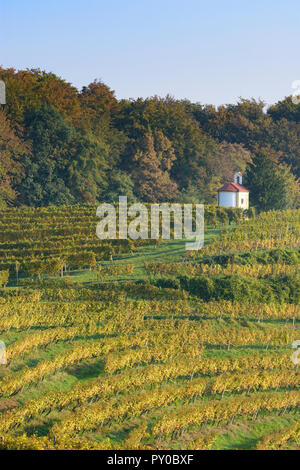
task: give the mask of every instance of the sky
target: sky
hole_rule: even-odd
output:
[[[100,79],[115,91],[117,98],[132,98],[171,94],[176,98],[217,105],[237,102],[239,97],[261,99],[269,105],[291,94],[293,81],[300,80],[299,48],[300,44],[300,0],[84,0],[0,0],[0,66],[19,69],[39,68],[56,74],[80,89],[95,79]]]

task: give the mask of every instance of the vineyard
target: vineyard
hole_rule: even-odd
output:
[[[111,449],[190,449],[300,449],[300,379],[298,365],[292,361],[292,343],[300,338],[300,285],[299,272],[300,250],[300,211],[270,212],[247,218],[232,210],[208,208],[205,221],[205,245],[203,250],[186,252],[183,241],[145,240],[98,240],[95,234],[97,220],[95,206],[83,206],[34,209],[7,209],[1,211],[0,234],[0,340],[6,344],[6,364],[0,365],[0,449]]]

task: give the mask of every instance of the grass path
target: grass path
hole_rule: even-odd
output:
[[[127,254],[114,257],[113,262],[109,261],[102,262],[105,264],[110,265],[135,264],[135,270],[133,274],[127,276],[107,278],[108,281],[134,280],[145,279],[147,276],[144,267],[144,262],[161,262],[165,263],[170,262],[175,262],[184,261],[186,252],[185,246],[186,240],[169,240],[167,241],[162,241],[160,245],[156,247],[153,245],[137,248],[133,254]],[[77,282],[88,283],[97,281],[95,273],[87,269],[82,271],[74,271],[69,275],[69,279]],[[220,229],[212,228],[206,228],[204,244],[206,245],[210,243],[220,234]]]

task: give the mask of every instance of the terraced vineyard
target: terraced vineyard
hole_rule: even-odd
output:
[[[206,231],[207,247],[186,257],[184,250],[163,241],[157,246],[96,240],[92,215],[89,226],[81,208],[76,207],[55,216],[53,212],[48,220],[43,211],[28,213],[19,238],[15,235],[22,229],[13,210],[5,212],[1,230],[2,272],[7,285],[0,290],[0,339],[6,343],[7,365],[0,365],[0,449],[294,449],[300,447],[300,417],[299,369],[291,360],[293,340],[300,340],[299,275],[299,243],[300,211],[262,214],[258,218]],[[23,272],[16,276],[15,263],[25,266]],[[49,268],[54,259],[58,259],[55,269]],[[25,269],[28,265],[36,266],[32,271]],[[42,261],[44,270],[35,268]],[[90,253],[90,263],[83,253]],[[84,250],[79,243],[82,235]],[[66,229],[60,222],[66,220]]]

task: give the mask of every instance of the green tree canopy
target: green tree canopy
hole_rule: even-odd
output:
[[[275,163],[263,152],[257,152],[254,156],[252,162],[248,165],[245,176],[245,183],[250,192],[250,202],[260,211],[265,211],[275,209],[283,209],[286,207],[287,193],[286,195],[287,188],[282,175],[277,171]]]

